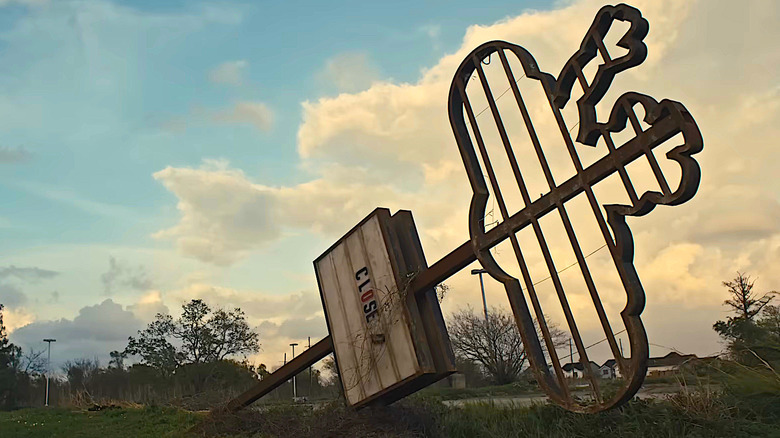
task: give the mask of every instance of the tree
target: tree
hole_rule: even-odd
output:
[[[455,358],[455,363],[458,373],[465,375],[465,382],[468,387],[482,387],[489,384],[489,377],[485,373],[482,366],[478,363],[470,359],[457,355]]]
[[[757,293],[753,291],[755,280],[751,281],[750,277],[738,271],[736,277],[731,281],[724,281],[722,284],[727,287],[731,297],[723,302],[732,308],[740,319],[752,321],[773,298],[778,293],[775,291],[770,291],[765,293],[759,297]]]
[[[246,321],[244,312],[238,308],[228,311],[220,309],[214,311],[202,300],[196,299],[182,305],[182,315],[175,321],[171,315],[156,314],[156,319],[143,330],[138,332],[138,338],[130,337],[124,353],[131,355],[140,355],[143,363],[168,374],[186,364],[195,364],[217,362],[234,355],[258,352],[260,347],[258,334],[250,329]]]
[[[111,358],[108,367],[111,369],[125,370],[124,360],[127,358],[127,351],[118,351],[114,350],[109,353]]]
[[[15,391],[17,380],[17,368],[21,355],[21,348],[16,346],[9,341],[3,319],[3,312],[4,306],[0,303],[0,408],[11,408],[15,403]]]
[[[451,316],[447,324],[455,355],[479,363],[496,384],[504,384],[513,382],[517,380],[527,361],[527,353],[522,342],[514,317],[511,313],[495,308],[489,309],[487,322],[482,314],[475,313],[471,307],[457,311]],[[562,345],[567,339],[565,334],[553,325],[549,324],[550,332],[556,347]]]
[[[17,351],[15,346],[9,341],[3,319],[3,312],[4,306],[0,303],[0,368],[6,367],[10,367],[13,357]]]
[[[728,317],[725,321],[719,320],[713,325],[713,329],[723,338],[727,341],[728,350],[733,359],[746,364],[755,365],[767,359],[773,359],[779,356],[778,343],[778,308],[769,304],[778,292],[771,291],[760,294],[754,291],[755,281],[745,274],[738,272],[733,280],[721,283],[728,289],[729,298],[723,303],[731,308],[735,315]]]
[[[3,312],[4,306],[0,303],[0,368],[6,367],[10,367],[18,351],[17,347],[9,341],[3,319]]]
[[[72,390],[91,392],[91,385],[93,378],[101,371],[99,360],[96,358],[92,359],[82,358],[67,362],[61,367],[66,376]]]
[[[16,363],[16,368],[17,372],[33,375],[39,375],[44,374],[47,368],[47,363],[46,356],[44,356],[45,350],[34,350],[30,348],[27,353],[21,354],[19,355],[19,359]]]
[[[757,321],[757,325],[768,332],[768,334],[780,342],[780,306],[767,305],[762,312],[762,318]]]

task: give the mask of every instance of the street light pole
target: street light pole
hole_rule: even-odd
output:
[[[46,380],[45,406],[48,407],[49,405],[49,382],[50,378],[51,348],[51,343],[56,341],[56,339],[47,338],[42,340],[48,343],[47,367]]]
[[[483,307],[485,319],[486,323],[488,320],[488,314],[486,302],[485,292],[483,279],[482,275],[488,272],[483,269],[473,269],[471,272],[472,275],[479,275],[483,303]]]
[[[293,394],[295,400],[297,397],[297,395],[296,376],[293,376]],[[295,358],[294,350],[295,346],[299,345],[297,343],[291,343],[290,345],[292,348],[292,358],[291,360]]]

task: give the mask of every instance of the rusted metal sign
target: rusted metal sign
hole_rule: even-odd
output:
[[[377,210],[314,262],[331,335],[291,362],[229,405],[235,410],[250,403],[334,349],[348,404],[358,406],[389,403],[454,371],[452,352],[432,288],[477,259],[494,279],[504,284],[534,375],[551,400],[572,411],[596,412],[620,405],[635,395],[645,378],[649,353],[647,336],[640,317],[646,297],[633,263],[634,244],[625,216],[644,216],[657,205],[678,205],[694,197],[700,181],[699,165],[691,156],[702,150],[703,141],[696,123],[681,103],[665,99],[659,102],[647,95],[629,91],[617,98],[608,116],[599,121],[595,110],[617,74],[642,63],[648,52],[643,40],[648,31],[648,23],[635,8],[623,4],[601,8],[578,49],[556,77],[542,71],[530,53],[520,46],[496,40],[479,46],[464,59],[454,76],[449,95],[449,118],[473,192],[468,222],[471,239],[431,266],[426,265],[410,212],[400,212],[391,217],[386,209]],[[605,395],[590,364],[590,359],[539,220],[549,213],[559,216],[603,331],[622,378],[619,390]],[[617,341],[567,209],[567,202],[579,195],[585,196],[626,293],[626,305],[620,314],[629,340],[629,354],[624,354]],[[565,376],[517,233],[526,229],[533,231],[591,391],[574,395]],[[565,147],[562,151],[571,162],[576,174],[557,184],[517,79],[521,77],[532,79],[543,91]],[[483,66],[492,60],[499,62],[533,147],[531,156],[517,156]],[[515,213],[508,208],[493,165],[500,159],[507,163],[525,206]],[[592,187],[616,173],[630,202],[626,204],[600,205]],[[646,160],[661,191],[637,192],[626,167],[637,160]],[[653,150],[674,137],[682,141],[665,155],[680,166],[680,176],[678,184],[670,184]],[[466,89],[472,79],[483,89],[491,116],[490,127],[480,126]],[[538,197],[531,196],[519,163],[537,162],[549,188]],[[521,273],[517,279],[500,267],[490,250],[508,240]],[[577,87],[583,94],[576,102],[579,119],[575,144],[561,111]],[[613,58],[608,51],[605,36],[617,21],[629,26],[617,44],[626,54]],[[576,143],[594,146],[601,140],[609,152],[588,166],[577,153]],[[501,145],[500,156],[491,155],[482,134],[485,129],[497,130]],[[488,201],[496,202],[501,216],[488,230],[484,222]],[[376,289],[379,284],[402,297],[392,312],[382,313],[394,299]],[[630,140],[616,145],[612,136],[625,130],[632,132]],[[590,82],[583,71],[593,62],[598,67]],[[640,120],[634,108],[640,107],[645,116]],[[396,362],[407,360],[403,369]]]

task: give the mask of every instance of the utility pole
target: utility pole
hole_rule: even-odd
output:
[[[472,275],[479,275],[483,303],[483,307],[485,319],[486,323],[488,320],[488,314],[486,302],[485,292],[483,279],[482,275],[488,272],[483,269],[473,269],[471,272]]]
[[[51,365],[50,367],[51,361],[51,343],[56,341],[56,339],[48,338],[42,340],[48,343],[47,367],[45,402],[45,406],[48,407],[49,405],[49,387],[50,377]]]
[[[569,355],[570,360],[570,364],[571,368],[572,378],[576,378],[576,374],[573,361],[573,353],[572,342],[572,338],[570,337],[569,341],[570,357]]]
[[[309,366],[309,387],[308,395],[310,399],[312,395],[312,368],[313,367]],[[309,335],[308,340],[308,347],[306,348],[311,348],[311,338]]]
[[[297,397],[296,377],[297,376],[293,376],[293,396],[295,400]],[[291,343],[290,345],[292,348],[292,358],[291,360],[295,358],[294,350],[295,346],[299,345],[297,343]]]

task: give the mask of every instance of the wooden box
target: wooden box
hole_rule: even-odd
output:
[[[388,209],[378,208],[345,235],[314,262],[315,269],[328,327],[332,338],[337,365],[347,402],[350,406],[359,407],[371,404],[389,404],[456,371],[454,358],[436,293],[433,289],[415,294],[406,287],[415,274],[427,267],[411,212],[402,210],[391,216]]]

